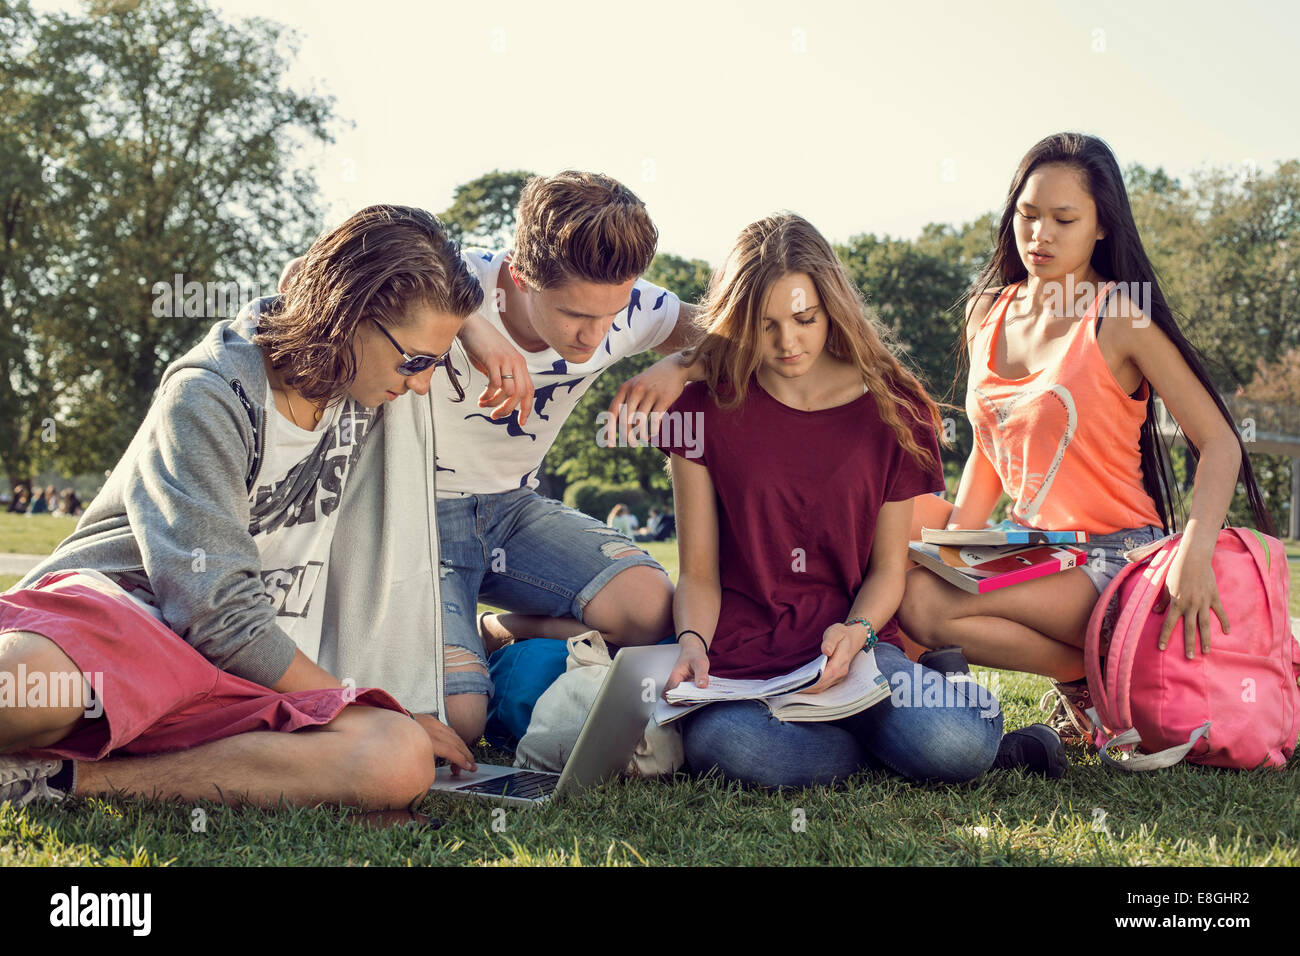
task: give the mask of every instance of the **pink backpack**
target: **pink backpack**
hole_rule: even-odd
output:
[[[1152,613],[1182,534],[1171,535],[1136,552],[1141,559],[1124,567],[1099,598],[1089,622],[1084,649],[1096,742],[1104,762],[1128,770],[1153,770],[1182,761],[1232,768],[1282,767],[1294,751],[1300,727],[1300,645],[1292,635],[1289,614],[1289,572],[1282,542],[1247,528],[1228,528],[1220,531],[1211,563],[1230,629],[1226,636],[1212,612],[1210,653],[1203,654],[1198,643],[1194,659],[1187,659],[1180,622],[1163,652],[1156,646],[1165,615]]]

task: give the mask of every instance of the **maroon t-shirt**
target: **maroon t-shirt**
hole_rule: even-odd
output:
[[[720,410],[703,383],[690,383],[670,411],[692,416],[693,432],[679,429],[680,417],[666,418],[660,435],[660,449],[707,466],[717,497],[721,599],[719,622],[709,653],[712,674],[736,678],[768,678],[800,667],[819,655],[823,632],[833,623],[845,621],[864,579],[869,562],[877,515],[883,503],[944,490],[935,429],[902,411],[920,446],[931,451],[935,467],[923,470],[880,416],[870,393],[841,407],[809,412],[791,408],[766,393],[754,377],[742,405],[729,413]],[[873,622],[882,641],[900,645],[897,625],[893,621]]]

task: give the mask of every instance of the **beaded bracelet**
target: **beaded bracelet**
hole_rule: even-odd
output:
[[[871,650],[878,642],[878,636],[870,622],[863,618],[856,618],[845,623],[848,625],[861,624],[867,628],[868,634],[863,650]]]

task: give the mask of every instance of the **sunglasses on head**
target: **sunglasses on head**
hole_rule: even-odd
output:
[[[447,369],[448,378],[457,396],[457,401],[463,401],[465,394],[450,361],[451,349],[439,357],[422,354],[412,356],[406,352],[377,319],[371,319],[404,359],[397,367],[398,372],[405,377],[422,373],[432,367],[443,366]]]

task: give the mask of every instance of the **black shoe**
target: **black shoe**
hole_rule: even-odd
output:
[[[1035,724],[1004,734],[992,768],[1006,770],[1020,768],[1055,780],[1064,774],[1068,764],[1063,744],[1056,731],[1044,724]]]
[[[969,674],[969,666],[960,646],[949,646],[924,652],[918,659],[917,663],[944,674]]]

